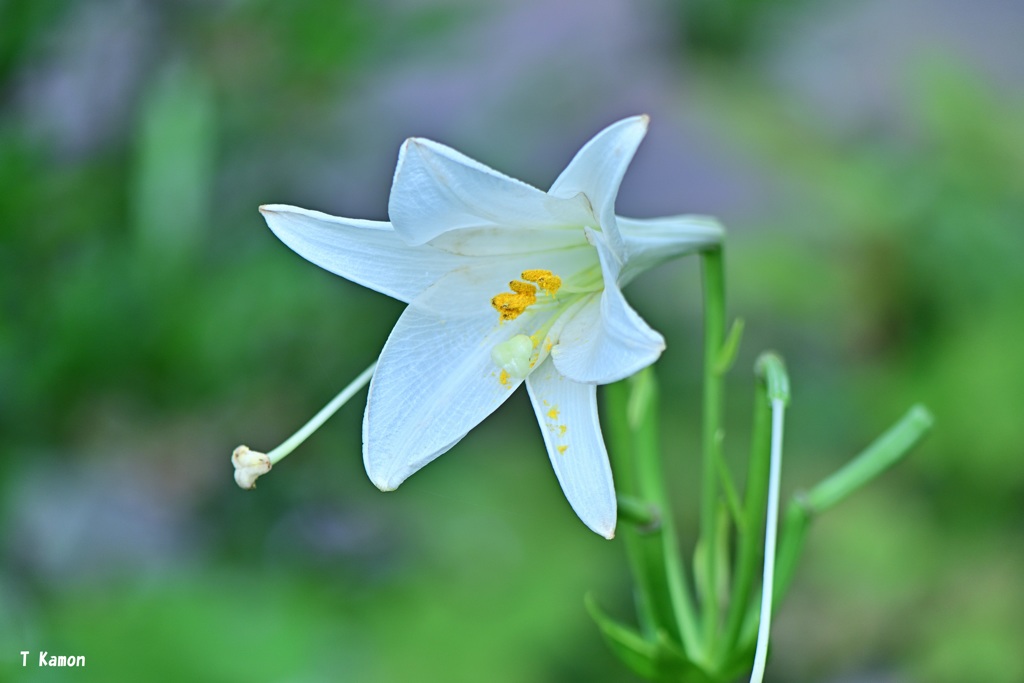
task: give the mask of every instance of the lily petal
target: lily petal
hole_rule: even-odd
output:
[[[264,205],[259,208],[270,229],[289,247],[304,258],[333,273],[402,301],[409,302],[443,275],[465,262],[456,255],[427,246],[408,246],[388,223],[335,217],[324,213],[283,205]]]
[[[646,219],[634,219],[617,216],[617,222],[622,238],[626,256],[624,266],[619,275],[619,285],[623,286],[639,274],[671,259],[721,243],[724,237],[724,228],[714,218],[692,215],[681,215],[669,217]]]
[[[593,252],[582,229],[554,229],[525,231],[512,228],[473,228],[453,230],[437,236],[429,242],[429,246],[454,254],[473,257],[488,256],[506,256],[540,252],[550,252],[575,248],[580,248]]]
[[[446,232],[463,228],[514,227],[521,229],[547,229],[584,224],[591,215],[585,198],[555,198],[532,186],[504,175],[448,147],[426,139],[410,138],[401,147],[389,202],[389,216],[397,232],[410,244],[423,244]]]
[[[363,425],[363,445],[364,463],[369,478],[381,490],[393,490],[411,475],[453,446],[508,398],[521,381],[509,377],[503,387],[490,354],[492,347],[504,340],[497,337],[493,315],[452,318],[443,327],[430,312],[410,306],[399,319],[381,354],[371,383]]]
[[[581,520],[592,530],[606,538],[613,538],[615,530],[617,507],[612,475],[598,419],[596,396],[596,385],[574,382],[559,373],[552,362],[548,359],[526,379],[527,387],[556,476],[568,501]]]
[[[490,296],[507,286],[507,275],[484,265],[477,268],[461,268],[442,278],[411,303],[399,319],[381,353],[370,387],[363,427],[364,464],[371,481],[384,491],[397,488],[406,478],[449,449],[504,402],[523,380],[501,375],[490,354],[494,347],[518,334],[529,335],[558,310],[552,309],[535,313],[531,309],[515,319],[502,322],[490,303]]]
[[[665,348],[664,338],[647,324],[626,301],[618,285],[618,268],[602,235],[588,229],[587,233],[597,249],[604,279],[604,290],[599,299],[595,299],[581,309],[565,324],[557,344],[552,351],[552,358],[559,372],[578,382],[604,384],[614,382],[629,376],[654,362]]]
[[[584,145],[550,188],[549,194],[561,197],[569,197],[582,193],[590,200],[593,210],[617,257],[621,259],[621,243],[615,221],[614,204],[622,178],[648,128],[649,119],[645,114],[621,120],[607,127]]]

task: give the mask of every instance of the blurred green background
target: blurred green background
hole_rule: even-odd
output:
[[[228,459],[238,442],[267,450],[289,434],[373,359],[401,310],[400,304],[319,271],[278,243],[255,211],[259,203],[284,202],[347,216],[383,219],[398,145],[410,134],[434,138],[516,177],[546,188],[582,142],[618,117],[647,112],[653,126],[621,188],[618,213],[642,217],[688,212],[718,215],[730,230],[727,257],[731,313],[747,319],[747,337],[730,381],[727,451],[739,464],[745,458],[754,357],[768,347],[786,357],[795,393],[788,419],[784,494],[815,484],[920,400],[937,414],[936,431],[904,464],[818,521],[793,590],[777,616],[769,680],[943,683],[1024,681],[1024,228],[1024,6],[1007,0],[877,0],[859,3],[740,0],[657,1],[243,0],[208,2],[5,0],[0,9],[0,680],[494,682],[633,681],[606,651],[581,602],[588,590],[611,612],[628,618],[631,600],[622,548],[585,531],[560,495],[524,394],[514,398],[458,446],[392,494],[379,494],[362,472],[359,431],[362,397],[346,408],[252,493],[235,488]],[[687,549],[694,543],[698,472],[699,278],[693,259],[656,270],[630,286],[629,299],[670,344],[659,366],[666,437]],[[68,673],[21,666],[20,650],[86,655],[87,668]]]

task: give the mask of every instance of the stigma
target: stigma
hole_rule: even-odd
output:
[[[268,455],[250,449],[243,445],[236,448],[232,455],[232,460],[235,470],[234,474],[235,480],[239,487],[246,489],[255,488],[255,483],[258,478],[272,469],[272,462]]]
[[[530,372],[533,366],[532,358],[534,347],[532,340],[524,334],[516,335],[505,341],[496,345],[492,350],[491,355],[492,360],[501,371],[499,380],[502,385],[508,387],[510,377],[519,380],[525,379]]]

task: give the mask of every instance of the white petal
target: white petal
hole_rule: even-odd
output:
[[[503,256],[534,253],[540,253],[579,247],[592,251],[582,228],[571,228],[540,230],[524,230],[504,228],[468,228],[449,231],[436,237],[429,242],[430,246],[454,254],[466,256]]]
[[[549,193],[559,197],[569,197],[582,193],[590,200],[593,210],[615,253],[619,253],[622,247],[615,224],[614,204],[622,178],[647,130],[649,118],[645,115],[625,119],[610,125],[585,144],[550,188]]]
[[[363,427],[364,461],[369,478],[382,490],[394,489],[416,471],[452,447],[511,395],[522,380],[512,377],[503,378],[491,355],[494,347],[518,334],[529,335],[557,310],[551,308],[537,312],[530,309],[512,321],[501,322],[498,313],[490,306],[490,298],[508,285],[508,275],[481,267],[478,272],[472,269],[454,271],[430,287],[407,308],[393,330],[381,354],[370,388]]]
[[[585,198],[555,198],[532,186],[499,173],[441,144],[424,139],[410,138],[401,148],[389,202],[389,216],[397,232],[410,244],[422,244],[452,229],[497,227],[525,229],[547,229],[584,224],[591,215]]]
[[[617,222],[625,248],[625,264],[618,278],[619,284],[623,286],[639,274],[670,259],[722,243],[724,229],[714,218],[690,215],[677,216],[649,219],[634,219],[617,216]]]
[[[335,274],[408,303],[444,274],[466,262],[456,255],[427,246],[408,246],[388,223],[342,218],[286,205],[264,205],[260,210],[271,230],[289,247],[305,259]]]
[[[591,530],[609,539],[614,537],[617,507],[612,475],[599,424],[596,399],[596,385],[577,383],[561,375],[549,359],[537,369],[525,380],[555,474],[570,504],[579,517]]]
[[[587,231],[599,253],[604,279],[604,290],[600,297],[582,308],[562,329],[558,343],[552,351],[552,358],[559,372],[578,382],[605,384],[625,378],[654,362],[665,348],[664,338],[647,325],[625,300],[617,284],[618,274],[615,263],[601,234]]]

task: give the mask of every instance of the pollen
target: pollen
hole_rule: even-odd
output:
[[[526,282],[522,282],[517,280],[514,280],[509,283],[509,287],[514,293],[524,295],[531,297],[535,300],[536,296],[536,287],[533,285]]]
[[[557,445],[557,450],[560,454],[564,455],[568,448],[568,446],[566,445],[559,445],[558,447]]]
[[[538,288],[553,297],[562,285],[562,279],[548,270],[538,269],[529,269],[522,272],[520,280],[512,280],[509,284],[510,293],[506,292],[499,294],[492,298],[491,304],[498,312],[502,321],[514,320],[537,301],[537,292]]]
[[[491,304],[498,312],[502,321],[513,320],[523,313],[528,307],[536,302],[536,293],[537,289],[534,285],[524,282],[513,280],[508,284],[513,293],[501,293],[492,298]]]
[[[558,425],[559,433],[562,436],[564,436],[567,430],[567,425]]]
[[[499,381],[501,385],[507,388],[510,388],[509,382],[510,376],[509,372],[503,368],[499,375]]]
[[[521,276],[523,280],[535,283],[544,291],[554,296],[562,284],[561,278],[548,270],[536,269],[530,269],[522,272]]]
[[[559,411],[556,407],[552,407],[547,414],[548,417],[553,420],[557,420],[559,415]]]

